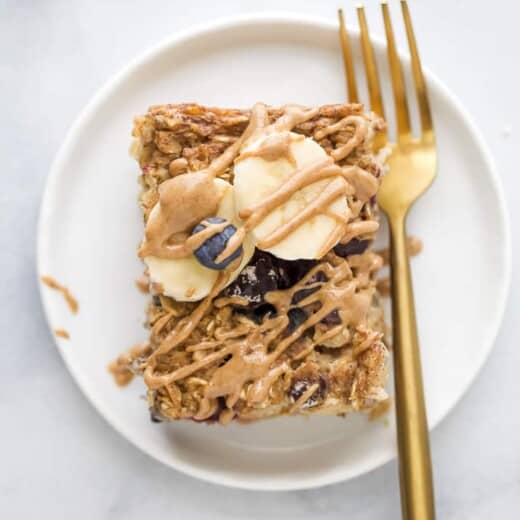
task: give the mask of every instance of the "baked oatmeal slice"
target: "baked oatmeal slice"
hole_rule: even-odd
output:
[[[138,255],[143,259],[152,297],[146,315],[151,338],[147,344],[120,357],[115,366],[119,372],[142,374],[148,387],[148,402],[153,420],[192,419],[199,421],[249,421],[286,414],[345,414],[352,411],[371,411],[388,397],[385,391],[387,350],[383,342],[384,323],[375,277],[383,262],[371,247],[379,225],[376,195],[384,170],[385,149],[374,155],[371,146],[374,135],[383,128],[384,121],[357,104],[328,105],[317,108],[290,106],[275,109],[258,103],[252,110],[209,108],[193,104],[153,106],[134,123],[132,152],[141,167],[141,192],[139,201],[144,213],[145,233]]]

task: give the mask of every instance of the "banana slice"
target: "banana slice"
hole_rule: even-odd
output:
[[[327,157],[325,150],[311,138],[304,138],[300,135],[290,132],[289,154],[294,158],[293,164],[289,159],[284,157],[268,160],[254,155],[254,151],[259,145],[263,138],[251,144],[241,152],[248,154],[236,163],[234,170],[234,187],[238,210],[255,207],[276,190],[297,169],[311,162]],[[323,254],[323,249],[338,232],[338,221],[330,214],[335,213],[341,218],[346,216],[348,210],[346,198],[342,197],[332,202],[327,209],[328,215],[320,214],[308,219],[275,245],[264,249],[281,258],[290,260],[301,259],[316,259]],[[342,185],[347,182],[339,176],[332,179],[328,178],[309,185],[296,192],[290,199],[276,208],[250,231],[256,245],[304,209],[332,182]]]
[[[143,258],[148,268],[150,280],[161,286],[163,294],[179,301],[199,301],[209,294],[217,279],[218,271],[206,268],[199,263],[193,254],[185,258],[175,259],[164,259],[151,256]],[[216,216],[222,217],[239,227],[241,223],[237,215],[232,185],[220,179],[214,179],[221,198]],[[254,252],[254,246],[250,238],[246,237],[243,244],[243,254],[242,261],[237,270],[233,272],[228,283],[232,282],[250,260]],[[149,219],[154,217],[155,207],[150,214]]]

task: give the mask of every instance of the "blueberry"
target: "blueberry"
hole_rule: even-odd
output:
[[[235,281],[223,291],[225,296],[238,296],[247,300],[248,304],[248,308],[255,308],[264,305],[264,297],[267,292],[278,290],[279,275],[275,257],[257,249],[253,257],[249,263],[241,272]]]
[[[339,256],[344,258],[350,256],[364,253],[370,244],[371,240],[361,240],[354,238],[345,244],[339,243],[334,247],[334,253]]]
[[[223,291],[223,296],[237,296],[247,299],[247,309],[254,309],[265,304],[264,296],[267,292],[286,289],[292,286],[303,278],[318,262],[314,260],[299,260],[291,261],[280,259],[264,251],[256,249],[253,257],[234,282]],[[316,289],[304,289],[297,292],[292,303],[295,304]],[[308,283],[327,281],[323,273],[317,272]],[[272,309],[263,309],[262,316]]]
[[[219,418],[222,411],[226,408],[225,399],[225,398],[221,396],[217,398],[217,408],[213,415],[206,419],[206,422],[213,422],[218,421]]]
[[[292,286],[299,281],[314,267],[319,263],[315,260],[302,259],[293,261],[277,259],[277,264],[279,275],[279,289],[286,289]]]
[[[269,304],[263,304],[250,311],[250,315],[253,320],[257,323],[262,323],[266,316],[272,316],[276,315],[276,309],[273,305]]]
[[[219,367],[225,365],[232,357],[232,355],[231,354],[227,354],[219,363],[218,365]]]
[[[296,307],[288,310],[287,315],[289,319],[289,323],[287,327],[290,333],[297,329],[300,325],[306,321],[307,315],[305,311],[300,308]]]
[[[218,270],[224,270],[229,264],[242,255],[243,250],[242,245],[238,248],[230,255],[219,263],[215,263],[216,258],[224,251],[228,241],[237,231],[236,227],[230,222],[223,230],[207,239],[199,248],[194,251],[194,255],[201,264],[209,269]],[[206,223],[215,224],[226,223],[225,219],[218,217],[208,217],[193,229],[192,236],[202,231],[207,227]]]
[[[296,292],[293,296],[291,302],[291,304],[295,305],[299,303],[309,296],[311,295],[320,289],[319,285],[314,287],[306,288],[304,288]]]
[[[342,323],[342,321],[338,311],[334,310],[326,316],[321,320],[323,324],[330,325],[338,325]]]

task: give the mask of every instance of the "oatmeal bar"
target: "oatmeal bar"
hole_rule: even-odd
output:
[[[151,293],[147,314],[150,342],[120,357],[116,364],[117,371],[142,375],[148,388],[148,403],[153,420],[193,419],[197,421],[244,422],[287,414],[344,414],[354,411],[370,412],[388,397],[385,391],[387,350],[382,340],[384,323],[375,277],[383,262],[371,247],[379,225],[376,195],[384,170],[385,151],[372,152],[373,136],[384,127],[384,122],[358,104],[341,104],[310,108],[290,105],[276,109],[259,103],[250,110],[209,108],[191,104],[153,106],[134,122],[132,153],[141,167],[139,202],[144,214],[144,237],[137,254],[143,259]]]

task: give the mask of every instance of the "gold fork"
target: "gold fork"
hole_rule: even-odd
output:
[[[383,180],[377,200],[387,216],[390,230],[392,313],[394,345],[394,368],[401,496],[403,518],[407,520],[432,520],[435,516],[429,438],[425,408],[412,285],[406,241],[406,216],[411,206],[428,188],[436,176],[436,152],[434,131],[428,97],[407,3],[402,0],[401,6],[411,57],[411,62],[421,123],[421,136],[415,139],[412,134],[406,92],[401,65],[397,52],[388,6],[385,1],[382,7],[397,125],[396,143],[389,143],[393,152],[388,161],[389,173]],[[383,103],[375,58],[370,40],[364,9],[361,5],[357,10],[360,29],[362,51],[368,87],[371,110],[384,117]],[[339,13],[341,43],[343,52],[350,102],[358,102],[356,82],[351,48],[341,9]],[[386,133],[374,145],[378,149],[387,143]]]

